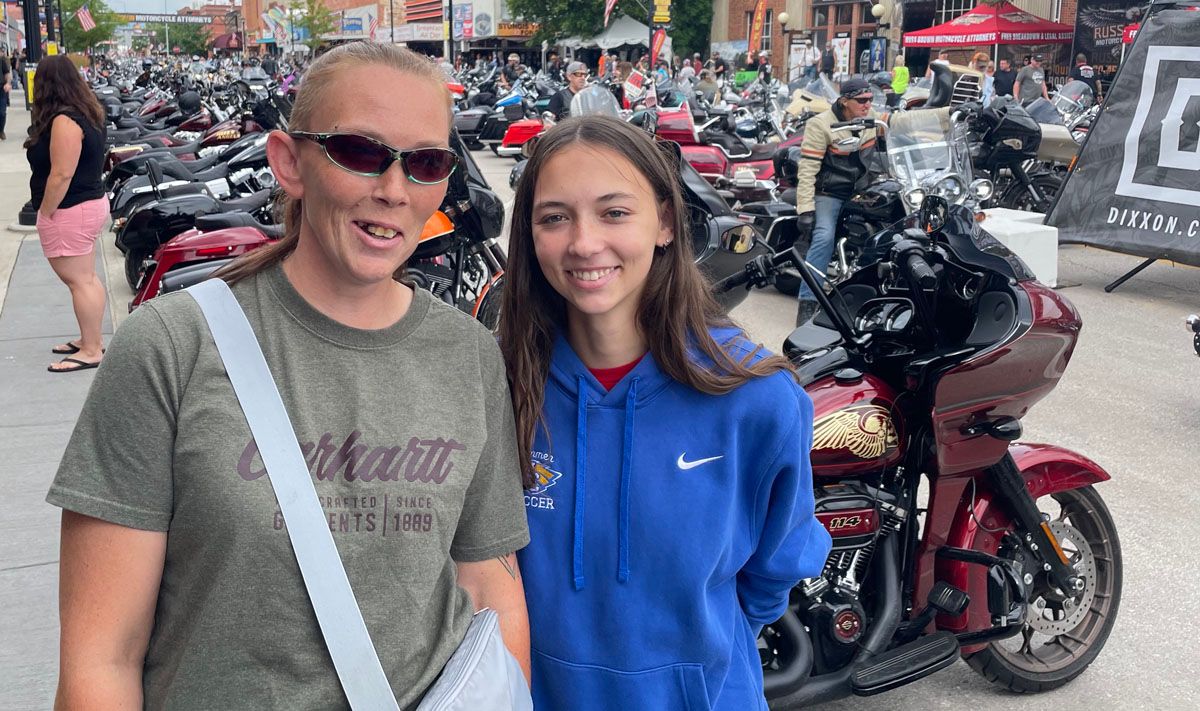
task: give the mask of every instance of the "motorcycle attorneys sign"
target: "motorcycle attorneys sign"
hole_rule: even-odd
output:
[[[1125,65],[1111,89],[1103,109],[1046,223],[1059,227],[1060,241],[1082,243],[1148,258],[1164,258],[1200,267],[1200,11],[1162,10],[1143,23]]]

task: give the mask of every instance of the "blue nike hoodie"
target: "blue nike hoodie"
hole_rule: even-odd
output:
[[[519,554],[530,619],[534,703],[537,710],[681,711],[766,709],[756,637],[762,626],[779,618],[786,609],[789,591],[800,579],[819,575],[830,549],[830,536],[813,516],[814,500],[809,454],[814,412],[809,397],[786,372],[752,379],[727,395],[706,395],[668,377],[649,354],[610,391],[606,392],[560,334],[554,346],[543,411],[550,435],[539,429],[532,452],[537,484],[525,494],[532,543]],[[732,343],[735,357],[743,357],[753,349],[735,329],[713,331],[718,341]]]

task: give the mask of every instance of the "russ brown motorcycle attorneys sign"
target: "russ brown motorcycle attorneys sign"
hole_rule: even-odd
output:
[[[1060,242],[1081,243],[1148,258],[1164,258],[1200,267],[1200,11],[1162,10],[1143,23],[1124,66],[1046,223],[1059,227]]]

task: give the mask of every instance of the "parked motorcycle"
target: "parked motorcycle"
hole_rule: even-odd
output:
[[[976,103],[967,103],[958,107],[967,114],[971,133],[972,162],[976,172],[992,181],[995,191],[984,207],[1000,207],[1046,213],[1062,185],[1063,176],[1041,167],[1030,173],[1029,168],[1037,165],[1042,136],[1041,124],[1017,101],[1009,97],[998,97],[985,108]]]
[[[1186,320],[1186,325],[1189,331],[1193,333],[1193,346],[1198,356],[1200,356],[1200,316],[1194,314],[1188,316]]]
[[[1123,565],[1116,525],[1095,486],[1111,476],[1088,458],[1054,445],[1021,443],[1021,417],[1058,383],[1074,351],[1081,323],[1077,310],[1060,294],[1036,282],[1022,262],[978,226],[973,210],[929,194],[917,213],[879,233],[867,249],[876,259],[825,294],[812,272],[802,272],[822,310],[783,344],[815,406],[812,459],[817,515],[835,542],[822,574],[800,582],[782,619],[764,628],[759,639],[766,695],[772,708],[794,709],[849,695],[870,696],[916,681],[962,658],[986,679],[1016,692],[1056,689],[1080,675],[1099,655],[1115,622],[1121,598]],[[766,286],[782,267],[802,267],[802,257],[795,248],[751,261],[744,273],[717,285],[718,290]]]
[[[491,188],[460,137],[453,131],[449,143],[460,156],[459,168],[451,175],[441,208],[427,222],[405,273],[409,281],[493,328],[497,326],[507,258],[498,243],[504,220],[504,205]],[[153,256],[138,261],[139,277],[131,309],[158,294],[181,289],[206,279],[236,257],[279,238],[279,228],[266,224],[265,205],[254,214],[227,211],[206,195],[185,195],[173,203],[166,199],[161,209],[155,204],[146,208],[148,227],[137,232],[150,240],[156,235],[169,235],[154,246]],[[134,246],[132,236],[127,241],[127,262]],[[243,210],[248,209],[249,199],[242,199]]]

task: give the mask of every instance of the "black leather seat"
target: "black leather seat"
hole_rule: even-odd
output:
[[[232,212],[238,211],[245,212],[251,212],[258,210],[267,205],[270,201],[272,191],[269,189],[264,189],[246,196],[221,200],[221,203],[225,210]]]
[[[280,239],[283,235],[283,225],[266,225],[259,222],[248,212],[241,211],[237,212],[223,212],[197,216],[195,222],[195,228],[205,232],[236,227],[250,227],[258,230],[271,239]]]
[[[769,160],[773,158],[775,153],[779,148],[779,143],[765,143],[761,144],[754,144],[751,148],[750,156],[751,160]]]

